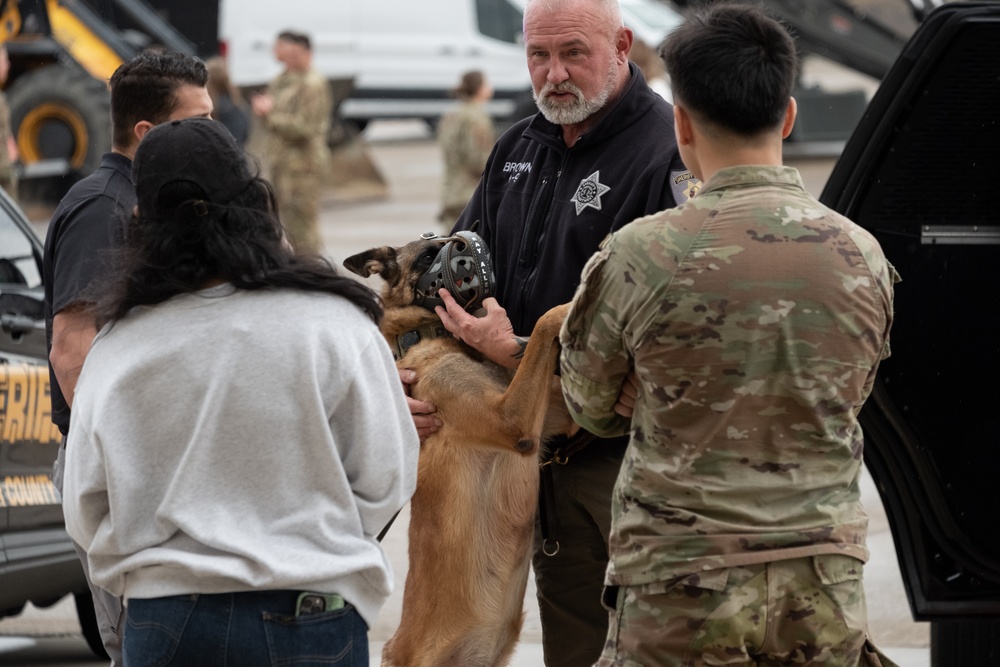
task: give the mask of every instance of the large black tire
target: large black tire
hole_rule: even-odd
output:
[[[82,633],[88,646],[97,657],[103,659],[109,659],[101,638],[94,607],[92,594],[88,591],[87,593],[78,593],[74,594],[77,616],[81,626]]]
[[[63,158],[68,161],[74,175],[81,176],[92,172],[100,165],[101,155],[111,149],[110,94],[106,85],[81,70],[76,70],[54,63],[19,76],[10,87],[8,93],[13,131],[17,141],[21,159],[26,164],[45,159]]]

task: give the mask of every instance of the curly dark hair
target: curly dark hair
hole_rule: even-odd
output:
[[[327,293],[345,298],[378,323],[383,315],[379,299],[372,290],[353,279],[340,275],[329,261],[317,255],[296,254],[286,240],[278,216],[273,190],[266,180],[256,176],[228,205],[216,205],[206,201],[205,191],[193,181],[176,181],[162,186],[152,210],[138,210],[126,227],[124,243],[115,256],[113,277],[96,301],[95,314],[99,324],[121,320],[133,307],[161,303],[179,294],[195,292],[217,281],[224,281],[244,290],[286,288]]]

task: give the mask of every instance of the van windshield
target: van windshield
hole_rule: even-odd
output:
[[[21,285],[31,288],[41,286],[41,278],[33,246],[24,232],[9,215],[6,210],[0,209],[0,283],[5,283]]]

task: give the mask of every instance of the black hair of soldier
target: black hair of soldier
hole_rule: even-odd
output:
[[[795,42],[784,27],[758,7],[743,4],[726,3],[713,5],[690,16],[666,38],[660,49],[669,77],[674,98],[699,121],[744,137],[752,137],[781,126],[798,72],[798,60]]]
[[[204,63],[196,57],[166,49],[155,48],[142,51],[118,67],[110,79],[113,143],[115,147],[126,148],[134,143],[133,129],[136,124],[144,120],[156,125],[166,121],[177,107],[176,91],[185,84],[204,88],[208,80],[208,72]]]

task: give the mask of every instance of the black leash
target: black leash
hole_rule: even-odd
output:
[[[571,457],[583,449],[596,439],[595,435],[584,430],[580,429],[575,435],[563,440],[563,444],[554,450],[551,456],[540,464],[539,519],[542,541],[541,550],[545,555],[550,557],[554,556],[559,552],[560,544],[558,539],[559,531],[558,513],[556,507],[556,501],[553,465],[565,465],[569,463]]]
[[[380,532],[377,537],[377,541],[381,542],[396,519],[401,511],[400,508],[393,516],[384,527]]]

